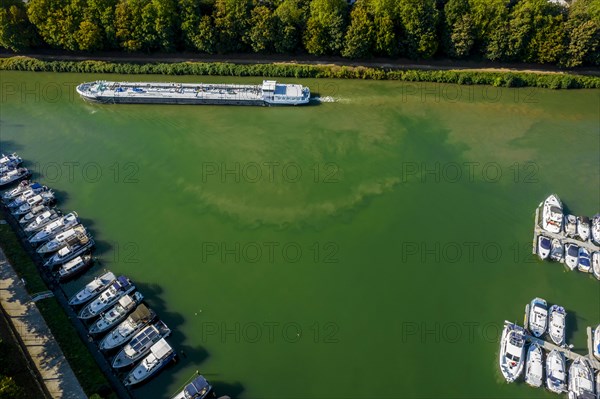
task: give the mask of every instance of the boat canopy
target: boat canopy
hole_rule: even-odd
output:
[[[38,183],[35,183],[31,185],[30,188],[33,189],[38,189],[43,187],[42,185]]]
[[[185,387],[186,398],[201,398],[205,395],[210,391],[211,387],[207,381],[204,377],[200,375],[200,376],[196,377],[192,382]]]
[[[161,359],[168,355],[172,350],[171,346],[168,344],[164,338],[160,340],[151,347],[151,351],[157,359]]]
[[[133,301],[129,294],[119,299],[119,304],[125,308],[127,308]]]
[[[150,316],[150,312],[148,308],[143,304],[142,304],[137,307],[137,308],[130,316],[133,321],[137,322],[137,321],[145,319]]]

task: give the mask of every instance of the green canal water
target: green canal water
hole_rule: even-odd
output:
[[[63,211],[76,210],[96,238],[101,264],[64,289],[71,294],[105,267],[133,278],[149,304],[174,331],[170,341],[182,354],[177,363],[134,392],[137,398],[166,398],[198,370],[217,386],[218,393],[243,398],[311,399],[324,398],[540,398],[552,396],[522,383],[507,385],[498,370],[498,337],[504,320],[522,322],[524,307],[536,295],[568,309],[568,340],[580,353],[586,350],[585,326],[600,324],[600,284],[591,277],[534,258],[531,253],[534,208],[550,193],[557,193],[572,213],[591,216],[600,210],[600,91],[557,91],[366,81],[304,80],[323,103],[294,108],[134,105],[94,105],[83,102],[73,93],[76,83],[102,78],[131,80],[131,76],[2,72],[0,86],[0,150],[19,152],[40,181],[56,189]],[[252,78],[134,76],[138,79],[243,83],[260,81]]]

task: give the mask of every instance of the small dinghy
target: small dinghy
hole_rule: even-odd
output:
[[[540,235],[538,238],[538,255],[541,260],[544,260],[548,258],[550,254],[551,248],[551,240],[547,237]]]
[[[99,349],[107,351],[119,347],[125,344],[157,316],[152,310],[147,308],[144,304],[140,304],[130,316],[126,320],[122,322],[101,340],[99,344]]]
[[[562,204],[559,198],[556,194],[552,194],[545,200],[543,204],[542,221],[542,228],[547,231],[556,234],[562,232],[563,214],[563,209]]]
[[[580,357],[573,362],[569,370],[569,380],[568,387],[569,391],[568,394],[570,399],[595,399],[594,390],[594,378],[590,367],[587,361]]]
[[[600,245],[600,214],[596,214],[593,218],[592,220],[591,237],[592,240],[595,244]]]
[[[66,263],[60,267],[57,273],[58,278],[60,282],[64,282],[84,272],[92,263],[92,258],[90,252],[81,256],[78,256]]]
[[[143,300],[143,296],[140,292],[136,292],[131,295],[126,295],[119,299],[116,305],[115,305],[101,316],[98,320],[91,325],[89,331],[92,334],[99,334],[105,332],[119,323],[126,318],[129,313],[134,310],[137,305]]]
[[[78,318],[83,319],[90,319],[95,317],[116,303],[119,299],[135,290],[135,287],[128,278],[124,276],[120,276],[106,289],[95,299],[83,308],[78,314]]]
[[[147,326],[134,336],[131,340],[115,357],[112,363],[112,367],[116,369],[128,367],[132,365],[148,353],[153,345],[161,339],[166,338],[172,331],[160,320],[152,325]]]
[[[567,243],[565,246],[565,264],[570,270],[574,270],[578,265],[579,261],[579,250],[578,246],[572,243]]]
[[[529,346],[527,354],[526,367],[525,378],[525,382],[529,385],[533,387],[541,387],[543,380],[543,357],[541,347],[537,344],[533,344]]]
[[[71,242],[73,242],[79,238],[88,235],[85,229],[81,224],[55,235],[51,240],[47,242],[36,250],[37,253],[41,255],[52,253],[57,251],[66,246]]]
[[[599,325],[594,329],[593,336],[593,354],[596,359],[600,360],[600,325]]]
[[[566,316],[566,312],[564,308],[558,305],[551,305],[549,312],[549,323],[548,332],[552,340],[556,345],[561,346],[565,345],[565,334]]]
[[[82,289],[77,293],[69,299],[69,305],[74,306],[82,305],[86,303],[94,298],[98,295],[108,286],[114,282],[116,277],[112,272],[108,271],[103,275],[95,278]]]
[[[2,200],[5,204],[9,202],[20,195],[26,190],[28,189],[31,183],[29,180],[23,180],[14,188],[3,193],[2,196]]]
[[[19,168],[8,171],[0,177],[0,187],[4,187],[23,179],[27,178],[31,175],[30,171],[26,168]]]
[[[185,386],[183,390],[179,392],[174,396],[170,399],[205,399],[209,396],[212,391],[212,386],[208,382],[202,375],[198,375],[194,380]]]
[[[31,231],[31,229],[40,228],[44,227],[48,223],[55,219],[60,215],[59,212],[45,205],[38,205],[31,209],[31,211],[25,215],[19,220],[19,224],[23,226],[23,230],[27,233]],[[30,230],[26,231],[28,226],[32,226]]]
[[[546,387],[552,392],[559,394],[566,392],[566,362],[564,354],[554,348],[549,354],[546,361]]]
[[[19,217],[28,213],[36,206],[41,205],[47,205],[52,204],[55,200],[54,193],[51,191],[46,191],[28,199],[24,204],[17,208],[12,211],[13,216]]]
[[[596,279],[600,280],[600,252],[597,251],[592,253],[592,270],[593,274],[596,278]]]
[[[69,240],[66,246],[62,248],[49,258],[44,265],[45,267],[52,268],[59,265],[62,265],[90,250],[95,244],[94,240],[92,239],[90,235],[84,235],[82,236],[78,236],[75,241]]]
[[[588,250],[582,247],[580,247],[578,253],[578,269],[583,272],[588,273],[590,273],[592,268],[591,263],[591,259],[590,254]]]
[[[568,214],[567,214],[564,221],[565,225],[565,232],[568,237],[575,237],[577,234],[577,219],[574,215]]]
[[[127,376],[124,380],[125,387],[138,384],[146,380],[155,375],[171,361],[175,358],[176,354],[172,347],[163,338],[152,346],[149,353]]]
[[[581,216],[577,218],[577,234],[580,238],[581,240],[585,242],[589,240],[590,234],[590,221],[588,217],[584,216]]]
[[[523,370],[524,365],[525,345],[525,333],[524,329],[517,325],[505,321],[505,326],[501,337],[499,358],[500,368],[503,375],[507,382],[512,383],[519,377]]]
[[[44,243],[60,233],[74,227],[80,223],[76,211],[68,214],[51,221],[36,231],[35,229],[27,230],[29,226],[24,231],[34,233],[28,240],[32,244],[37,244]]]
[[[559,262],[563,262],[564,258],[564,247],[562,243],[559,239],[554,238],[552,241],[552,246],[550,254],[550,259]]]
[[[529,305],[529,314],[528,316],[529,328],[535,337],[539,337],[543,335],[546,331],[548,318],[548,312],[547,303],[544,299],[538,298],[534,298]]]

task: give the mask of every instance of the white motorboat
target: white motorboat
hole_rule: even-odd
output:
[[[577,219],[574,215],[568,214],[566,214],[564,219],[565,227],[565,232],[568,237],[575,237],[577,234]]]
[[[566,312],[564,308],[558,305],[552,305],[549,310],[549,323],[548,332],[552,340],[556,345],[563,346],[565,343],[565,334],[566,316]]]
[[[600,252],[596,251],[592,253],[592,270],[593,274],[596,278],[596,279],[600,280]]]
[[[29,230],[35,234],[27,240],[32,244],[37,244],[45,242],[51,239],[60,233],[65,231],[78,225],[79,221],[78,216],[76,212],[72,212],[68,214],[58,218],[52,221],[44,226],[36,233],[35,232],[37,230]],[[28,226],[25,230],[27,231]]]
[[[566,392],[566,362],[564,354],[555,349],[548,354],[546,362],[546,387],[552,392],[559,394]]]
[[[507,382],[512,383],[519,377],[523,370],[524,365],[525,345],[525,330],[519,326],[505,321],[505,326],[501,337],[499,358],[500,368],[503,375]]]
[[[16,187],[12,189],[8,190],[2,194],[2,202],[7,203],[21,194],[26,190],[28,189],[31,183],[29,180],[22,180]]]
[[[108,286],[114,282],[116,277],[112,272],[108,271],[103,275],[96,277],[82,289],[69,299],[69,305],[74,306],[82,305],[86,303],[94,298],[98,295]]]
[[[587,361],[580,357],[573,362],[569,370],[569,380],[568,387],[569,391],[568,393],[569,399],[595,399],[594,388],[594,378],[590,367]]]
[[[90,250],[95,244],[94,240],[92,239],[90,235],[82,235],[77,237],[74,241],[69,240],[67,244],[48,259],[44,265],[46,267],[52,268],[58,265],[64,264]]]
[[[51,191],[45,191],[35,196],[30,198],[23,204],[19,207],[11,211],[14,217],[19,217],[28,213],[37,205],[47,205],[52,204],[55,200],[54,193]]]
[[[105,332],[119,323],[126,318],[129,313],[134,310],[137,305],[143,300],[143,296],[140,292],[136,292],[131,295],[126,295],[120,298],[114,306],[106,312],[102,314],[100,318],[90,326],[89,332],[92,334],[97,334]]]
[[[125,344],[157,316],[152,310],[147,308],[144,304],[140,304],[130,316],[126,320],[122,322],[101,340],[99,344],[99,348],[104,351],[119,347]]]
[[[564,260],[564,247],[562,243],[559,239],[555,238],[552,241],[552,246],[550,254],[550,259],[559,262],[563,262]]]
[[[62,265],[59,269],[57,273],[58,277],[61,282],[65,281],[85,271],[91,264],[91,255],[92,254],[88,253],[81,256],[78,256]]]
[[[212,391],[212,386],[208,382],[202,375],[198,375],[194,380],[185,386],[183,390],[179,392],[174,396],[170,399],[206,399]]]
[[[525,382],[529,385],[533,387],[541,387],[543,380],[543,359],[542,350],[539,345],[535,344],[530,344],[527,354],[526,367],[525,378]]]
[[[134,291],[135,287],[128,278],[124,276],[120,276],[94,300],[87,305],[79,312],[78,317],[81,319],[90,319],[97,316],[104,311],[113,305],[122,297]]]
[[[596,214],[592,219],[591,238],[594,243],[598,245],[600,245],[600,214]]]
[[[57,251],[66,246],[71,242],[75,241],[79,238],[87,235],[85,228],[81,225],[77,225],[54,236],[51,240],[47,242],[36,250],[37,253],[42,254],[48,254]]]
[[[152,325],[147,326],[135,335],[131,340],[114,358],[111,366],[116,369],[127,367],[133,364],[147,354],[152,346],[161,339],[166,338],[172,331],[160,320]]]
[[[538,255],[541,260],[544,260],[548,258],[550,254],[551,248],[551,240],[547,237],[540,235],[538,238]]]
[[[543,204],[542,219],[542,228],[547,231],[553,233],[559,233],[562,231],[563,215],[563,211],[562,204],[559,198],[556,194],[552,194],[545,200]]]
[[[26,168],[18,168],[9,171],[0,176],[0,187],[6,186],[23,179],[27,178],[31,175],[30,171]]]
[[[12,154],[1,154],[0,157],[0,166],[11,165],[19,166],[23,161],[22,158],[15,153],[10,153]]]
[[[548,312],[547,303],[544,299],[540,298],[534,298],[529,305],[529,312],[528,316],[529,328],[535,337],[539,337],[543,335],[546,331],[548,319]]]
[[[172,347],[163,338],[152,346],[149,353],[127,376],[124,380],[125,387],[141,383],[156,374],[172,360],[175,358],[176,354]]]
[[[571,270],[573,270],[578,266],[579,260],[579,249],[577,245],[572,243],[567,243],[565,246],[565,263],[567,267]]]
[[[591,259],[589,251],[583,247],[580,247],[578,253],[578,269],[583,272],[588,273],[592,271]]]
[[[55,219],[59,217],[59,212],[45,205],[37,205],[28,213],[19,220],[19,224],[23,226],[23,230],[28,234],[32,229],[41,228]],[[30,230],[25,230],[30,226],[31,226]]]
[[[590,234],[590,221],[588,217],[586,216],[579,216],[577,219],[577,234],[580,238],[581,240],[585,242],[589,240]]]
[[[599,325],[594,329],[593,336],[593,354],[599,361],[600,359],[600,325]]]
[[[26,200],[49,189],[45,186],[43,186],[38,183],[34,183],[21,192],[20,194],[13,198],[7,203],[7,207],[12,209],[13,208],[17,208],[24,204]]]

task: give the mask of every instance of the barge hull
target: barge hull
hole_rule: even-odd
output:
[[[185,98],[165,98],[121,97],[97,98],[83,97],[88,101],[96,103],[109,104],[163,104],[186,105],[232,105],[255,106],[265,106],[269,104],[262,100],[244,100],[222,99]]]

